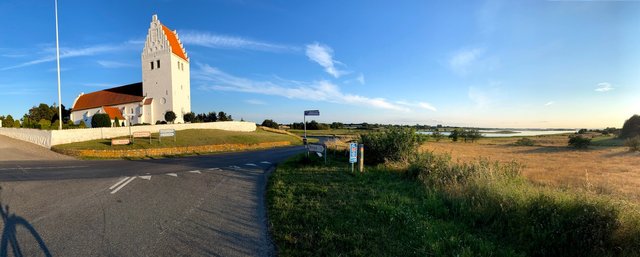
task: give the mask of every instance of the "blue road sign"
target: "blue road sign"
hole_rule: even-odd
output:
[[[358,144],[356,143],[350,143],[350,157],[349,161],[350,163],[354,163],[357,162],[357,150]]]
[[[318,116],[320,115],[319,110],[305,110],[304,113],[305,116]]]

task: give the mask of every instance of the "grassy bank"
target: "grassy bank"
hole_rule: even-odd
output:
[[[536,256],[640,256],[640,219],[637,208],[632,205],[589,194],[534,185],[520,175],[520,166],[514,163],[502,165],[485,161],[462,164],[452,162],[448,156],[427,153],[412,161],[410,165],[398,165],[392,170],[384,166],[370,167],[365,174],[349,174],[346,158],[338,158],[325,165],[306,160],[300,155],[279,166],[270,179],[268,190],[268,211],[273,236],[281,256]]]
[[[162,142],[158,142],[158,134],[153,132],[151,143],[146,138],[136,138],[134,143],[127,145],[121,145],[111,146],[111,139],[103,139],[53,146],[52,150],[84,150],[88,149],[97,150],[124,150],[141,149],[164,148],[192,146],[217,145],[230,144],[255,144],[269,142],[275,142],[288,141],[292,144],[302,144],[298,138],[288,135],[269,132],[259,129],[253,132],[240,132],[219,130],[207,129],[193,129],[187,130],[176,131],[176,141],[170,137],[166,137],[162,138]],[[127,136],[118,138],[129,138]]]

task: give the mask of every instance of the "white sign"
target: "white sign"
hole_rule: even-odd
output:
[[[175,136],[175,130],[173,129],[160,129],[159,132],[159,136],[162,137],[171,137]]]
[[[309,151],[313,152],[322,153],[324,152],[324,146],[319,144],[309,144],[308,147]]]
[[[349,161],[350,163],[354,163],[357,162],[357,150],[358,144],[356,143],[350,143],[350,157]]]
[[[137,131],[139,132],[134,132],[133,135],[134,138],[149,137],[151,136],[151,132],[147,131]]]

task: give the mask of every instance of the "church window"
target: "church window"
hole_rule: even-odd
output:
[[[166,104],[166,98],[162,98],[162,104]]]
[[[157,67],[159,70],[160,66],[160,60],[157,60]]]
[[[155,69],[154,68],[154,64],[153,61],[151,62],[150,63],[151,70]]]
[[[181,90],[183,90],[183,85],[181,85]]]
[[[166,95],[168,95],[168,90],[166,90]]]

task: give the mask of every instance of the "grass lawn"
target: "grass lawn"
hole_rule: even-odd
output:
[[[357,135],[357,134],[369,132],[369,130],[353,129],[329,129],[327,130],[307,130],[307,135],[310,136],[322,136],[343,135]],[[304,130],[290,129],[288,131],[297,135],[302,136],[304,135]]]
[[[350,174],[347,159],[333,160],[326,166],[316,163],[306,166],[301,155],[280,165],[270,177],[267,196],[269,220],[272,234],[281,256],[523,256],[494,238],[478,233],[473,233],[463,224],[453,219],[442,219],[446,216],[446,208],[441,200],[434,195],[428,194],[424,185],[418,181],[405,178],[401,173],[372,169],[363,174]]]
[[[107,150],[140,149],[191,146],[227,144],[254,144],[268,142],[288,141],[294,144],[301,144],[301,141],[293,136],[268,132],[258,129],[254,132],[240,132],[219,130],[207,129],[192,129],[186,130],[176,131],[176,141],[171,137],[163,137],[162,142],[158,142],[158,133],[152,133],[152,141],[150,145],[148,138],[136,138],[134,144],[111,146],[111,139],[102,139],[52,146],[53,149],[66,149],[77,150],[84,149]],[[129,138],[127,136],[118,138]]]

